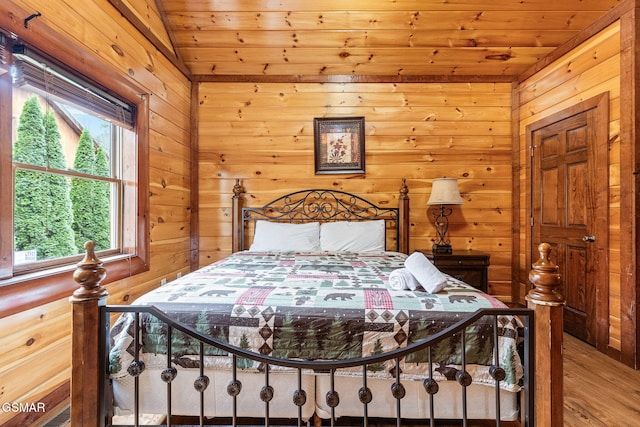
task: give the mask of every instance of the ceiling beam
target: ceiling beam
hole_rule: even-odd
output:
[[[175,48],[175,42],[168,28],[164,11],[156,1],[159,13],[172,45],[171,49],[156,36],[148,27],[129,7],[120,0],[109,0],[109,3],[143,35],[149,40],[156,49],[160,52],[187,77],[191,79],[191,73],[179,56]]]
[[[236,83],[240,82],[259,83],[483,83],[487,82],[492,83],[499,83],[514,82],[517,76],[507,75],[211,75],[195,74],[191,77],[193,82],[231,82]]]

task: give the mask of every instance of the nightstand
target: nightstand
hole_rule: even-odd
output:
[[[481,290],[486,293],[488,288],[488,267],[490,263],[490,255],[487,253],[469,250],[455,250],[450,254],[435,254],[429,249],[427,250],[419,250],[442,271],[460,280]]]

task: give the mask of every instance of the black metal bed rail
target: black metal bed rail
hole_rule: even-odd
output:
[[[210,380],[204,372],[204,346],[209,345],[228,353],[232,359],[232,378],[226,389],[227,394],[232,397],[232,409],[231,426],[239,425],[237,398],[242,390],[242,383],[237,378],[237,359],[242,358],[264,363],[264,384],[259,393],[259,398],[265,404],[264,426],[270,426],[269,402],[273,399],[275,391],[269,381],[270,367],[276,366],[294,369],[297,373],[297,387],[292,397],[293,406],[297,407],[297,416],[292,414],[291,420],[297,419],[297,426],[303,426],[302,408],[307,400],[307,393],[302,387],[302,372],[328,372],[331,386],[326,395],[326,403],[331,409],[330,426],[336,426],[335,408],[340,404],[340,397],[334,386],[336,371],[346,368],[362,367],[362,386],[357,392],[359,400],[363,405],[362,425],[369,426],[368,405],[372,400],[372,392],[367,383],[367,366],[393,359],[395,363],[395,381],[391,387],[391,392],[396,401],[396,425],[400,427],[402,422],[401,402],[406,393],[399,367],[401,360],[408,355],[420,351],[428,351],[428,375],[422,382],[429,402],[430,412],[429,426],[435,426],[434,397],[439,390],[438,382],[433,377],[432,348],[442,341],[460,333],[462,341],[461,368],[456,373],[455,379],[460,384],[463,406],[462,426],[468,426],[466,389],[474,380],[466,370],[465,329],[486,316],[493,316],[494,344],[498,344],[498,320],[500,316],[516,316],[522,321],[524,333],[523,350],[524,379],[521,390],[521,426],[534,427],[533,342],[533,310],[524,308],[508,309],[479,309],[446,329],[434,334],[428,338],[388,352],[362,357],[340,360],[310,360],[285,359],[261,354],[235,346],[203,334],[192,327],[176,322],[154,306],[120,306],[108,305],[101,307],[102,335],[100,341],[104,347],[100,354],[104,355],[101,381],[104,385],[100,404],[105,426],[111,426],[112,408],[108,368],[110,344],[109,327],[111,315],[115,313],[131,313],[135,318],[133,360],[126,370],[134,378],[134,426],[138,426],[140,417],[139,404],[139,377],[145,369],[144,361],[140,358],[141,345],[140,334],[140,314],[145,313],[155,317],[167,325],[167,366],[161,373],[161,379],[166,384],[167,408],[167,426],[171,426],[172,382],[179,372],[172,364],[171,335],[177,330],[199,341],[199,374],[193,385],[199,396],[200,426],[205,425],[205,405],[204,392],[209,385]],[[500,397],[500,383],[505,377],[505,371],[499,364],[498,346],[494,352],[494,362],[489,371],[495,383],[496,400],[495,417],[496,426],[501,426]]]

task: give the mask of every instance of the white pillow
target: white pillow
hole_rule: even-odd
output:
[[[252,244],[249,250],[254,251],[320,251],[320,231],[318,222],[304,223],[284,223],[259,220],[256,224],[254,236]]]
[[[322,223],[320,227],[320,246],[322,251],[336,251],[363,252],[384,251],[386,240],[384,220],[374,220],[372,221],[342,221]]]

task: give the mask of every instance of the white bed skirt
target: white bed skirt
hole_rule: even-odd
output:
[[[270,372],[269,383],[274,389],[274,397],[269,406],[269,417],[274,418],[297,418],[298,408],[293,402],[293,395],[298,386],[298,375],[292,372]],[[227,394],[227,386],[231,380],[231,371],[204,370],[211,382],[204,393],[206,417],[232,417],[232,397]],[[192,385],[199,374],[197,369],[189,370],[179,369],[179,373],[172,383],[172,415],[199,416],[199,394]],[[259,393],[265,382],[265,374],[239,371],[236,378],[243,383],[237,402],[237,417],[265,418],[265,404],[259,399]],[[167,414],[167,385],[160,378],[160,370],[146,369],[140,377],[140,393],[139,412],[149,414]],[[326,394],[330,389],[330,376],[325,374],[314,375],[310,373],[302,375],[302,386],[308,397],[302,408],[302,419],[307,421],[316,413],[322,418],[331,418],[331,409],[326,403]],[[340,403],[336,409],[336,416],[363,417],[363,407],[358,398],[358,391],[362,386],[362,378],[354,377],[334,376],[334,386],[339,395]],[[462,419],[463,413],[461,385],[454,381],[439,381],[439,390],[435,397],[435,417],[439,419]],[[495,419],[495,387],[473,384],[467,388],[467,417],[471,419]],[[430,417],[429,402],[421,381],[402,380],[407,395],[401,400],[401,417],[409,419],[425,419]],[[373,417],[396,418],[396,399],[391,395],[389,379],[368,379],[368,385],[373,395],[373,400],[368,406],[368,416]],[[114,410],[115,415],[125,415],[133,413],[133,399],[134,381],[132,376],[113,380]],[[513,421],[519,419],[518,393],[500,390],[500,412],[502,421]]]
[[[439,392],[434,397],[434,414],[436,419],[462,419],[463,415],[462,394],[461,387],[456,381],[439,381]],[[364,413],[363,405],[358,398],[358,390],[363,386],[361,378],[335,376],[334,381],[334,390],[339,393],[340,403],[336,408],[336,417],[348,416],[362,417]],[[467,418],[472,419],[495,419],[496,412],[495,408],[496,392],[494,387],[484,385],[472,384],[467,389]],[[407,394],[401,400],[401,417],[408,419],[428,419],[430,415],[430,408],[428,396],[421,381],[401,380]],[[391,392],[391,381],[383,379],[368,379],[367,385],[371,390],[373,398],[367,409],[369,417],[395,418],[397,402]],[[316,380],[316,413],[322,418],[331,418],[331,408],[327,405],[325,396],[330,389],[330,377],[326,375],[317,375]],[[513,421],[519,418],[518,400],[518,393],[500,390],[500,407],[501,421]]]
[[[231,371],[205,369],[205,374],[211,380],[204,394],[204,413],[206,417],[231,417],[233,413],[233,399],[227,392],[227,386],[233,377]],[[200,414],[200,396],[193,386],[195,380],[199,375],[199,369],[178,369],[178,374],[172,383],[172,402],[171,413],[175,415],[196,416]],[[269,373],[269,384],[274,388],[274,396],[269,405],[269,415],[273,418],[297,418],[298,408],[293,402],[293,395],[298,386],[298,377],[296,373]],[[260,400],[259,393],[265,382],[265,375],[261,373],[239,371],[236,377],[242,384],[242,389],[237,398],[237,417],[247,417],[264,418],[266,404]],[[147,369],[140,375],[139,392],[140,397],[139,408],[140,413],[153,414],[167,414],[167,384],[160,379],[160,370]],[[133,413],[134,406],[134,377],[128,377],[113,380],[114,410],[115,415],[125,415]],[[302,408],[302,418],[306,421],[313,416],[315,409],[315,392],[314,375],[302,375],[302,389],[307,393],[307,399]]]

